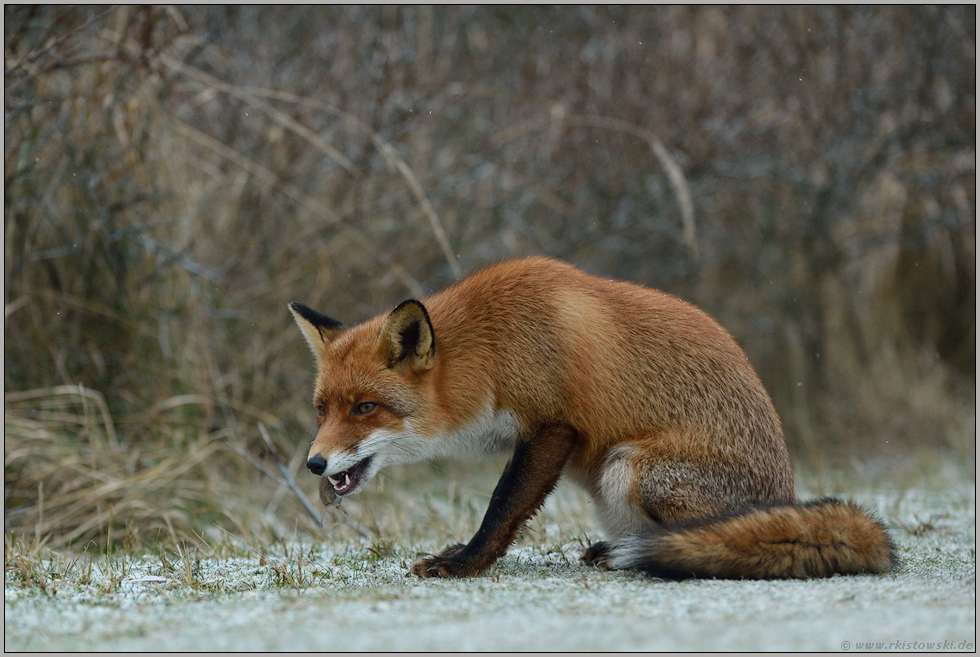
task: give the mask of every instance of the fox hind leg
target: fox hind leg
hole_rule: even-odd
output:
[[[608,538],[589,547],[582,556],[583,561],[601,568],[610,568],[609,552],[617,545],[630,537],[644,535],[676,523],[725,513],[762,497],[742,480],[702,465],[679,459],[665,459],[634,443],[621,443],[608,452],[598,473],[592,480],[592,495],[598,518]]]
[[[614,447],[607,455],[599,472],[592,485],[596,514],[610,541],[600,541],[589,547],[582,556],[582,561],[601,568],[607,567],[607,554],[618,539],[647,530],[656,523],[643,508],[640,497],[641,479],[634,463],[640,451],[636,446],[626,443]]]

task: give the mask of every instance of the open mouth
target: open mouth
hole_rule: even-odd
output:
[[[339,496],[344,495],[358,487],[361,481],[363,475],[370,463],[373,457],[370,456],[346,470],[332,475],[326,475],[326,477],[333,486],[335,494]]]

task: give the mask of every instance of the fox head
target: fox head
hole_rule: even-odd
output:
[[[313,474],[321,476],[321,498],[326,502],[330,488],[335,496],[353,495],[363,489],[382,467],[399,463],[416,462],[435,456],[438,442],[426,428],[429,424],[425,409],[432,408],[432,371],[436,364],[435,334],[426,308],[418,300],[408,300],[397,306],[389,315],[350,327],[296,302],[289,304],[289,308],[312,351],[316,362],[317,374],[313,400],[317,429],[310,451],[307,465]]]

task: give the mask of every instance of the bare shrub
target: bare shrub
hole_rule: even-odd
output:
[[[462,274],[494,260],[536,252],[563,258],[595,273],[659,287],[706,307],[742,342],[778,404],[796,454],[880,454],[884,442],[943,447],[975,429],[975,9],[971,7],[784,8],[664,7],[531,8],[293,7],[103,8],[9,6],[5,8],[5,393],[80,385],[101,395],[118,432],[118,453],[201,454],[226,439],[260,454],[259,419],[301,448],[310,423],[306,402],[311,367],[284,305],[295,298],[350,323],[446,285]],[[16,413],[4,416],[26,454],[49,449],[52,464],[76,447],[72,430],[24,426]],[[40,475],[18,464],[5,471],[7,508],[38,504]],[[207,464],[231,479],[225,449],[172,478],[214,481]],[[173,399],[195,400],[176,405],[164,427],[152,409]],[[66,541],[79,527],[43,525]]]

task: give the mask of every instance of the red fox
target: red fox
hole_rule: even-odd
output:
[[[494,491],[481,527],[467,545],[458,544],[413,565],[410,572],[422,577],[480,575],[504,554],[524,523],[538,510],[564,472],[588,492],[608,540],[588,547],[582,560],[606,569],[637,569],[665,578],[804,578],[891,571],[895,562],[894,547],[882,522],[851,503],[830,499],[800,505],[795,501],[792,466],[776,411],[745,354],[724,329],[702,311],[670,295],[636,285],[595,277],[558,260],[534,257],[495,264],[428,298],[404,301],[391,312],[350,327],[296,302],[288,306],[313,352],[317,368],[313,401],[318,428],[309,453],[308,468],[319,477],[322,502],[359,493],[384,466],[450,456],[513,453]]]

